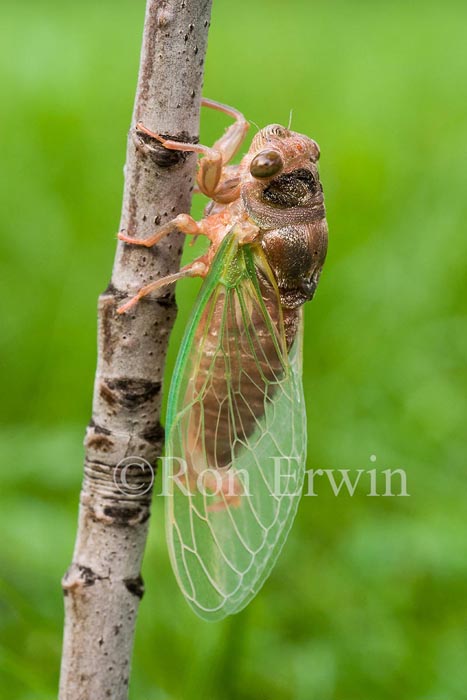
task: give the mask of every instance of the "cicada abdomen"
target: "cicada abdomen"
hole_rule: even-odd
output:
[[[277,293],[271,283],[264,280],[259,285],[262,301],[270,316],[267,322],[253,287],[240,299],[228,286],[220,288],[219,293],[205,309],[197,329],[194,342],[203,348],[203,354],[196,359],[197,365],[190,369],[191,378],[187,390],[185,401],[193,404],[187,428],[186,453],[192,467],[198,473],[208,468],[225,470],[230,467],[242,445],[260,424],[266,402],[273,394],[286,369],[283,361],[286,351],[283,344],[281,309],[276,303]]]

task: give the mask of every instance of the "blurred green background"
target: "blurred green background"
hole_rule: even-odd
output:
[[[334,497],[326,481],[317,482],[319,497],[302,499],[298,519],[276,569],[256,599],[242,614],[217,625],[197,620],[183,601],[170,570],[163,533],[161,499],[156,499],[143,573],[147,590],[140,609],[130,694],[132,700],[192,699],[259,700],[455,700],[467,697],[465,650],[467,574],[465,496],[467,215],[466,192],[467,95],[466,2],[419,2],[214,0],[204,95],[234,105],[260,125],[287,121],[293,107],[293,128],[318,140],[330,229],[329,255],[316,299],[306,310],[305,385],[309,416],[309,468],[405,468],[410,498],[368,498],[368,483],[362,480],[355,496]],[[62,628],[61,577],[72,555],[82,464],[82,435],[89,417],[95,359],[96,298],[109,281],[121,204],[123,162],[137,74],[144,1],[49,2],[3,2],[1,56],[1,211],[2,360],[0,652],[0,679],[10,698],[42,700],[56,696]],[[169,371],[197,283],[179,285],[180,315],[172,338]],[[222,115],[204,112],[201,139],[211,143],[228,123]]]

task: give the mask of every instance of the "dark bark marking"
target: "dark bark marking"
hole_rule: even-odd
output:
[[[140,574],[137,578],[130,578],[124,579],[124,583],[128,591],[140,599],[142,599],[144,592],[144,583]]]
[[[101,382],[100,391],[101,396],[109,403],[113,405],[117,404],[128,409],[138,409],[146,402],[153,400],[160,393],[161,387],[161,381],[154,382],[144,379],[126,378],[121,379],[105,380]]]
[[[156,300],[161,307],[166,308],[172,308],[177,309],[175,298],[175,295],[173,291],[170,291],[165,295],[157,298]]]
[[[165,435],[165,431],[159,421],[141,433],[141,437],[149,443],[157,445],[162,443]]]
[[[87,441],[87,447],[92,448],[98,450],[107,451],[114,447],[114,442],[106,436],[102,435],[96,435],[91,437]]]
[[[113,297],[118,301],[119,301],[126,297],[126,294],[122,291],[116,288],[114,284],[110,281],[107,287],[102,294],[101,297],[109,296]]]
[[[96,581],[103,579],[89,567],[75,563],[72,563],[71,565],[64,575],[62,582],[62,586],[65,596],[68,595],[69,591],[81,586],[88,587],[94,585]]]
[[[103,512],[106,517],[111,518],[116,526],[129,526],[136,523],[140,524],[146,520],[146,517],[143,518],[143,507],[127,507],[116,505],[108,505],[103,508]],[[150,494],[144,494],[143,498],[150,499]]]
[[[166,149],[158,140],[141,131],[136,131],[136,136],[144,146],[146,146],[145,152],[158,167],[162,169],[166,169],[185,162],[190,153],[189,151],[178,151]],[[198,143],[198,138],[190,136],[187,132],[183,131],[174,135],[170,134],[160,134],[161,137],[167,140],[189,143]]]
[[[110,405],[114,405],[117,403],[117,399],[116,395],[109,387],[105,382],[101,382],[99,386],[99,393],[102,398]]]
[[[98,574],[93,571],[90,567],[83,566],[78,564],[79,573],[85,586],[90,586],[95,584],[96,580],[100,580],[102,578]]]
[[[88,425],[89,428],[94,430],[94,432],[105,435],[111,435],[111,431],[106,428],[99,425],[92,419],[91,419]]]

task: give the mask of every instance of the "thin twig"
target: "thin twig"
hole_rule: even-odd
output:
[[[151,251],[118,243],[111,284],[99,299],[98,357],[92,415],[85,439],[86,450],[77,535],[72,563],[63,580],[66,613],[60,688],[60,700],[100,699],[124,700],[127,696],[135,622],[143,587],[140,569],[147,535],[151,498],[151,472],[136,468],[125,470],[121,460],[136,455],[153,464],[162,451],[163,433],[159,422],[162,378],[168,339],[176,313],[173,292],[141,301],[131,314],[116,315],[116,307],[133,293],[143,284],[178,270],[182,246],[181,237],[175,233]],[[128,141],[121,229],[142,238],[151,234],[158,225],[189,209],[196,161],[192,155],[164,152],[163,148],[149,148],[135,135],[134,126],[138,120],[155,132],[183,141],[197,141],[204,61],[212,0],[148,0],[146,12],[141,60],[132,126]]]

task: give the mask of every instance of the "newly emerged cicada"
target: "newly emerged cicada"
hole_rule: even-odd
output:
[[[302,383],[302,305],[313,297],[327,251],[327,231],[323,195],[317,169],[319,147],[313,140],[274,123],[259,131],[239,165],[229,165],[247,133],[248,123],[237,110],[205,99],[203,104],[232,116],[236,120],[212,147],[165,140],[138,124],[137,132],[162,143],[166,149],[201,153],[197,178],[198,189],[211,199],[200,222],[183,213],[144,241],[120,234],[121,241],[150,247],[175,229],[191,235],[205,235],[211,242],[206,254],[174,274],[143,287],[136,296],[118,310],[123,313],[145,295],[187,276],[199,276],[205,278],[181,345],[170,388],[166,422],[166,463],[170,493],[167,498],[167,536],[175,575],[188,602],[200,617],[214,620],[239,611],[251,600],[270,573],[294,520],[302,487],[306,461],[306,417]]]

